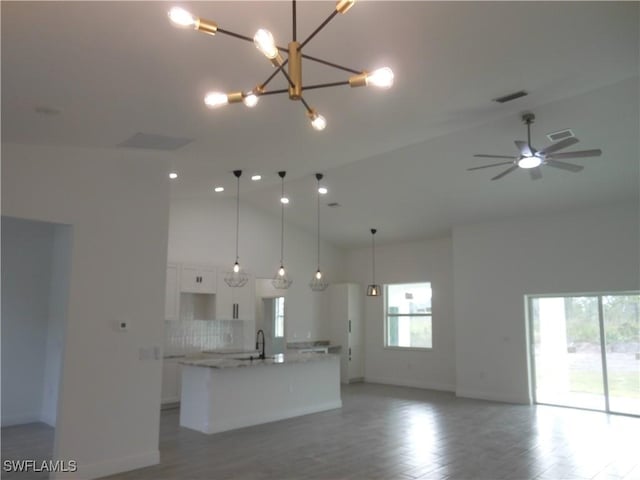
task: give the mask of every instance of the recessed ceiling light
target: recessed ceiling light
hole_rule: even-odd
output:
[[[253,175],[251,178],[252,181],[258,181],[262,179],[261,175]]]
[[[220,193],[224,191],[224,187],[218,186],[219,187],[215,187],[214,190],[216,193]]]
[[[170,172],[169,174],[169,178],[172,179],[176,179],[178,178],[178,174],[175,172]]]
[[[289,198],[285,197],[281,197],[281,199],[280,200],[282,204],[288,204],[289,202]]]
[[[324,195],[328,193],[328,189],[326,187],[322,186],[318,188],[318,193],[322,195]]]

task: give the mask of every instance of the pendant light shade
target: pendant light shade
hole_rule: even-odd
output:
[[[280,265],[272,280],[273,287],[277,289],[288,289],[291,285],[293,281],[284,266],[284,206],[289,203],[287,197],[285,197],[284,188],[284,179],[286,175],[286,171],[281,171],[277,173],[280,176],[282,185],[280,201],[281,207],[281,246]]]
[[[376,283],[375,278],[375,235],[377,231],[376,229],[371,229],[372,239],[372,283],[369,285],[367,287],[366,295],[372,297],[381,296],[381,289],[380,285]]]
[[[239,208],[240,186],[240,177],[242,173],[242,170],[235,170],[233,173],[237,180],[236,209],[236,237],[235,250],[236,254],[234,266],[230,271],[225,273],[224,280],[229,287],[243,287],[248,281],[248,276],[241,267],[239,263],[238,247],[239,241]]]
[[[328,288],[329,284],[320,268],[320,194],[321,196],[320,189],[321,188],[320,181],[324,178],[322,174],[318,173],[316,174],[317,186],[316,190],[317,200],[317,269],[312,278],[309,284],[312,291],[320,292],[325,290]]]

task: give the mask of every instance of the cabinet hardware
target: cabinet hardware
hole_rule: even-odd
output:
[[[349,320],[348,327],[348,332],[351,333],[351,320]]]

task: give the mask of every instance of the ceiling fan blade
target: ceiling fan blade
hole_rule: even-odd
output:
[[[475,154],[477,155],[473,155],[473,157],[480,158],[496,158],[513,159],[517,159],[517,157],[513,156],[496,155],[480,154]]]
[[[569,163],[548,159],[545,161],[545,165],[573,172],[578,172],[584,169],[585,167]]]
[[[527,142],[523,141],[515,141],[516,146],[523,157],[524,156],[529,157],[534,155],[534,153],[531,149]]]
[[[552,159],[569,158],[576,158],[593,157],[600,156],[603,152],[599,149],[595,149],[589,150],[577,151],[560,153],[552,154],[546,158]]]
[[[508,162],[502,162],[481,166],[470,168],[467,169],[467,171],[477,170],[492,167],[510,164],[514,163],[510,161]]]
[[[496,180],[501,178],[519,168],[517,165],[513,165],[513,166],[494,177],[490,179],[492,180]]]
[[[537,180],[541,178],[542,178],[542,172],[540,166],[529,169],[529,173],[532,180]]]
[[[570,137],[559,141],[540,150],[539,154],[543,156],[547,155],[553,152],[566,148],[579,142],[578,138]]]

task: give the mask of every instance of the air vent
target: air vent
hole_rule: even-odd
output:
[[[528,95],[527,91],[521,91],[516,92],[497,98],[496,97],[493,101],[500,103],[504,103],[523,97]]]
[[[555,142],[568,138],[575,137],[575,135],[571,129],[567,129],[563,130],[547,134],[546,136],[550,141]]]
[[[157,150],[176,150],[193,141],[193,139],[187,138],[164,136],[166,135],[151,134],[139,132],[118,145],[119,147],[134,148]]]
[[[327,206],[331,208],[335,208],[342,207],[340,206],[342,205],[337,202],[329,202],[331,203],[327,203]]]

